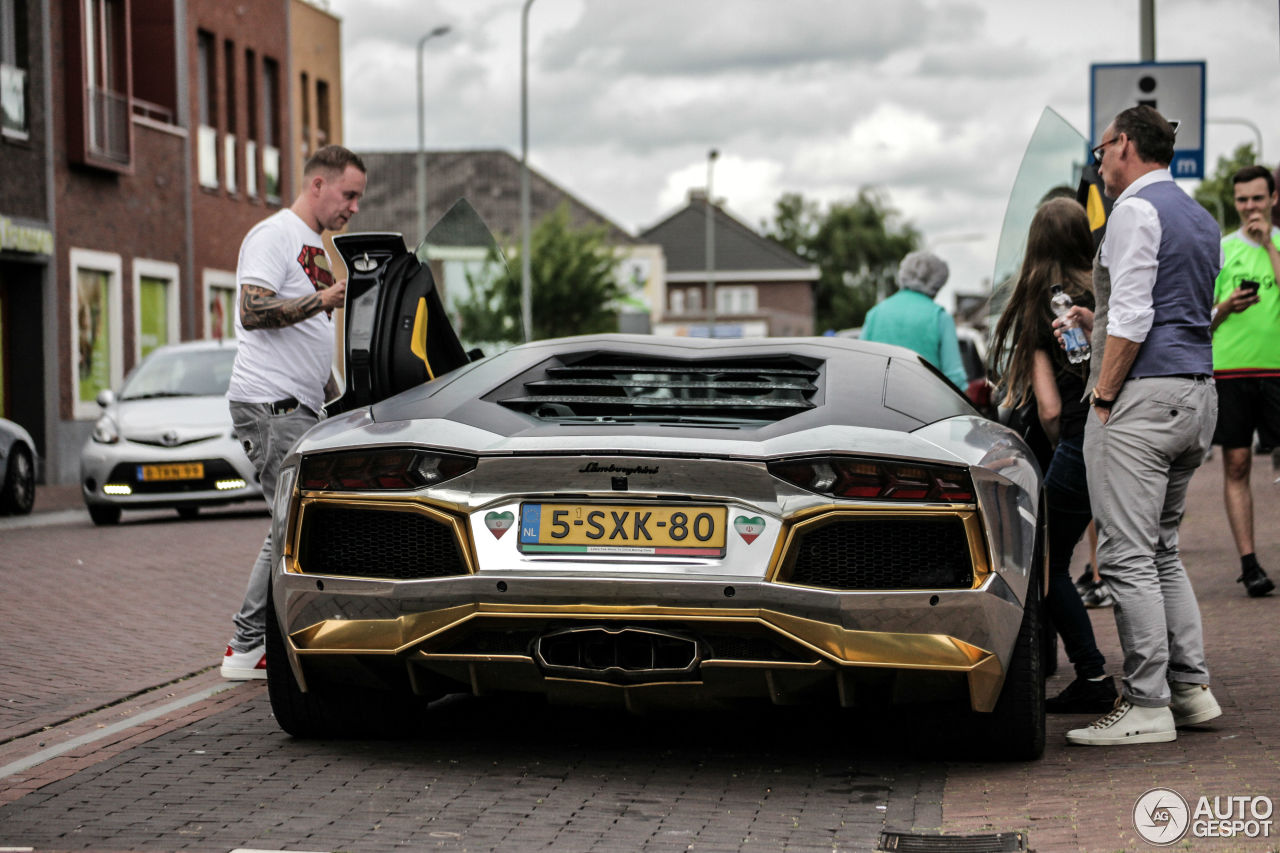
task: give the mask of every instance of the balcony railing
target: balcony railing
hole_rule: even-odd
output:
[[[122,94],[90,86],[88,90],[89,104],[89,131],[88,140],[90,153],[102,158],[128,164],[130,158],[128,133],[129,111],[128,99]]]
[[[163,124],[174,125],[175,121],[173,110],[168,107],[135,97],[133,101],[133,115]]]
[[[278,148],[268,145],[264,145],[262,153],[262,160],[265,196],[270,201],[280,201],[280,152]]]
[[[0,64],[0,111],[2,115],[0,126],[6,136],[27,137],[28,127],[26,111],[27,76],[25,69],[5,64]]]
[[[246,194],[250,197],[258,197],[258,166],[257,145],[256,141],[249,139],[245,143]]]
[[[225,188],[230,193],[235,193],[237,188],[236,175],[236,167],[237,139],[234,135],[228,134],[223,139],[224,144]]]
[[[197,143],[197,156],[198,178],[200,185],[207,188],[218,188],[217,165],[217,133],[216,128],[200,124],[198,128]]]

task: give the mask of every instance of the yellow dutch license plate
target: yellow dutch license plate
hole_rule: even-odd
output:
[[[673,505],[592,505],[532,503],[521,505],[519,548],[524,553],[550,553],[641,554],[667,556],[723,557],[725,552],[727,509],[723,506]]]
[[[195,480],[204,478],[204,468],[201,462],[181,463],[146,465],[139,466],[138,481],[154,482],[159,481]]]

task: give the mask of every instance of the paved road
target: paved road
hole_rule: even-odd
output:
[[[492,700],[448,700],[430,714],[425,736],[404,742],[297,742],[278,732],[261,684],[224,685],[212,670],[267,517],[226,511],[185,523],[166,513],[126,518],[120,528],[94,528],[74,512],[47,526],[0,526],[0,843],[49,850],[230,850],[238,848],[374,851],[396,848],[466,850],[873,850],[882,828],[961,834],[1025,831],[1034,850],[1145,850],[1132,821],[1134,801],[1152,786],[1173,788],[1188,799],[1256,795],[1280,803],[1280,597],[1252,601],[1242,593],[1220,503],[1221,471],[1213,461],[1194,480],[1182,546],[1201,601],[1215,689],[1226,715],[1165,745],[1107,750],[1066,747],[1061,734],[1083,718],[1051,717],[1047,757],[1030,764],[946,763],[910,747],[911,732],[868,726],[848,717],[789,708],[731,716],[698,714],[641,718]],[[1260,557],[1280,575],[1279,488],[1262,476],[1257,484]],[[1274,839],[1188,839],[1178,850],[1275,850]],[[1094,611],[1095,624],[1112,672],[1119,662],[1111,613]],[[1050,691],[1069,681],[1065,662]]]

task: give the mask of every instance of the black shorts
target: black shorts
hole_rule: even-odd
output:
[[[1244,448],[1253,446],[1253,434],[1257,432],[1261,443],[1266,449],[1280,445],[1280,377],[1234,377],[1215,380],[1218,396],[1218,418],[1212,443],[1228,448]]]

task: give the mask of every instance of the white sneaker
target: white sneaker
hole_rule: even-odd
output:
[[[236,652],[228,645],[220,669],[222,677],[232,680],[241,680],[266,679],[266,658],[264,646],[259,646],[252,650],[244,653]]]
[[[1177,682],[1170,682],[1172,696],[1170,708],[1176,726],[1196,725],[1219,717],[1223,713],[1207,684],[1197,684]]]
[[[1087,727],[1068,731],[1066,737],[1069,743],[1098,746],[1167,742],[1175,740],[1177,736],[1173,714],[1168,707],[1151,708],[1132,705],[1121,698],[1112,711]]]

